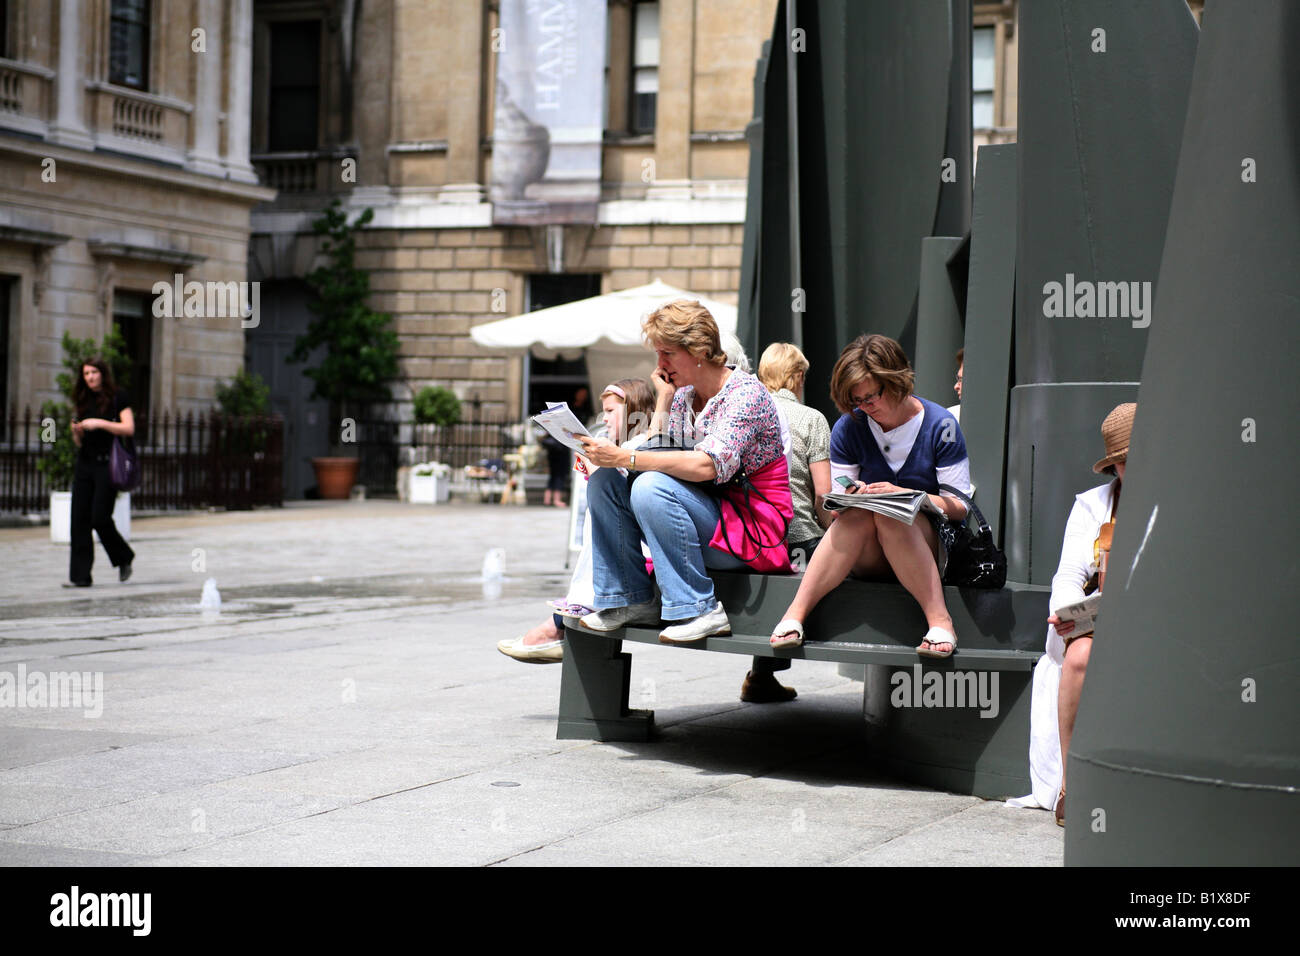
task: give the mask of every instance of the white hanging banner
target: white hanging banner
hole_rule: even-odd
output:
[[[494,223],[509,225],[591,224],[596,221],[600,190],[606,29],[606,0],[500,0],[500,26],[490,189]]]

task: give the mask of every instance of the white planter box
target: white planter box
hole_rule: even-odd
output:
[[[449,499],[449,478],[440,478],[437,474],[423,475],[412,473],[410,477],[410,503],[446,503]]]
[[[71,544],[71,492],[52,492],[50,498],[50,537],[52,543]],[[116,526],[123,539],[129,541],[131,537],[130,518],[130,493],[119,493],[114,506],[113,519]],[[92,532],[94,541],[99,542],[98,533]]]

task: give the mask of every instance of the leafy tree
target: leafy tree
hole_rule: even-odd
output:
[[[389,398],[385,383],[397,377],[398,337],[391,327],[392,315],[373,311],[365,304],[369,293],[369,274],[355,265],[356,234],[373,219],[373,210],[368,208],[350,225],[338,199],[333,202],[313,224],[314,233],[324,237],[321,248],[328,262],[307,275],[306,280],[317,296],[309,306],[315,317],[297,340],[287,361],[304,362],[318,347],[326,349],[318,364],[303,373],[314,382],[312,397],[326,399],[330,404],[331,439],[342,418],[353,407]]]

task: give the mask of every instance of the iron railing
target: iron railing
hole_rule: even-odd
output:
[[[230,417],[212,413],[164,414],[137,417],[134,445],[140,461],[142,482],[132,494],[133,510],[173,510],[214,507],[232,510],[283,504],[283,420],[278,417]],[[37,466],[41,459],[54,453],[54,443],[40,440],[48,430],[28,408],[21,417],[11,411],[0,444],[0,511],[38,513],[49,510],[49,492],[65,488],[52,488]]]

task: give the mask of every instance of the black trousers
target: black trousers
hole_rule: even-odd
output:
[[[132,563],[135,553],[116,529],[112,515],[117,493],[110,483],[108,456],[91,457],[78,456],[72,492],[71,519],[71,546],[69,580],[78,583],[90,583],[94,556],[92,531],[97,532],[112,564],[117,567]]]

